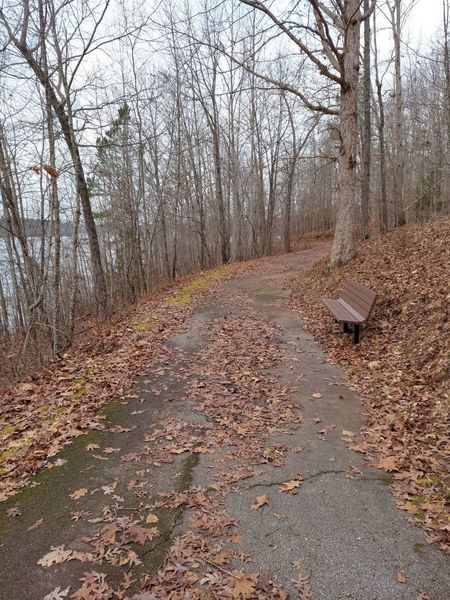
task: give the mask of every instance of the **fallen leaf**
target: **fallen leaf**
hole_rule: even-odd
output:
[[[354,432],[347,430],[343,429],[341,434],[347,437],[352,437],[356,435]]]
[[[398,571],[396,575],[397,581],[400,583],[406,583],[406,576],[404,572],[402,571]]]
[[[43,600],[62,600],[67,597],[68,594],[70,590],[70,586],[68,587],[64,590],[61,589],[61,586],[58,586],[51,592],[44,597]]]
[[[100,448],[100,445],[95,443],[91,443],[87,445],[86,448],[87,451],[92,451]]]
[[[146,523],[149,524],[157,523],[159,520],[159,519],[155,514],[151,513],[149,513],[146,518]]]
[[[251,509],[253,510],[257,510],[263,506],[269,504],[269,498],[267,495],[264,495],[256,497],[255,502],[252,504]]]
[[[227,564],[229,563],[232,556],[233,556],[233,552],[229,550],[226,550],[219,553],[213,555],[212,558],[213,562],[217,564]]]
[[[278,520],[283,520],[288,519],[288,515],[282,514],[273,513],[273,517]]]
[[[40,559],[37,562],[38,565],[45,567],[49,567],[55,564],[61,563],[71,558],[72,554],[72,550],[65,550],[65,546],[62,545],[57,547],[51,547],[50,551]]]
[[[296,490],[300,485],[302,480],[303,479],[299,478],[282,483],[279,489],[280,492],[284,492],[291,493],[289,492],[297,493],[293,491]]]
[[[88,490],[85,488],[81,488],[71,493],[69,496],[71,499],[76,500],[84,496],[88,493]]]
[[[13,507],[6,510],[7,514],[9,517],[19,517],[22,515],[22,511],[17,507]]]
[[[107,485],[101,487],[102,491],[103,491],[104,495],[109,495],[113,494],[117,486],[117,481],[115,481],[111,484]]]
[[[230,535],[230,542],[234,544],[241,545],[243,542],[243,540],[240,534],[236,533],[234,533]]]
[[[385,470],[389,472],[394,471],[398,471],[398,465],[397,458],[393,456],[388,456],[379,460],[375,465],[378,468]]]
[[[322,429],[318,431],[318,434],[326,435],[327,434],[333,430],[336,426],[337,425],[331,424],[327,426],[326,426]]]
[[[254,574],[248,574],[242,571],[233,571],[234,578],[230,579],[231,594],[234,599],[236,599],[240,597],[244,600],[252,598],[256,588],[257,575],[256,577]]]

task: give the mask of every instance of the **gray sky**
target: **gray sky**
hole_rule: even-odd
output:
[[[431,39],[442,22],[442,0],[417,0],[417,4],[413,9],[408,22],[408,28],[410,31],[413,42],[421,42],[425,43]]]

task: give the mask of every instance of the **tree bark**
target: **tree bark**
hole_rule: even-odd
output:
[[[368,17],[364,23],[364,43],[363,66],[363,125],[362,148],[362,175],[361,198],[362,226],[363,239],[369,238],[369,212],[370,190],[371,164],[371,85],[370,76],[371,56],[370,41],[371,35],[370,20]],[[364,0],[363,10],[365,14],[369,9],[369,0]]]
[[[406,221],[404,207],[404,171],[405,167],[404,146],[403,100],[401,64],[401,0],[394,0],[393,7],[388,3],[392,21],[392,29],[394,41],[394,63],[395,67],[394,104],[395,123],[394,132],[394,149],[395,155],[394,162],[393,185],[394,213],[394,223],[396,227],[403,226]]]
[[[347,26],[345,30],[341,69],[343,80],[341,84],[340,103],[340,123],[339,127],[341,144],[339,156],[339,201],[337,211],[335,233],[332,247],[330,264],[331,268],[337,267],[351,260],[355,255],[354,226],[357,187],[356,182],[357,147],[357,100],[359,72],[359,61],[360,29],[359,0],[348,0],[345,7],[345,15]]]

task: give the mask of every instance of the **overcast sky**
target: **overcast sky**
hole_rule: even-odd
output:
[[[425,43],[431,39],[442,22],[442,0],[417,0],[417,3],[413,10],[408,22],[408,28],[410,31],[414,42],[420,41]]]

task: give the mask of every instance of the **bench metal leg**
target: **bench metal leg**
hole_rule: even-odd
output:
[[[343,327],[343,331],[344,333],[348,333],[350,332],[349,328],[348,323],[344,322]]]
[[[353,329],[353,338],[354,344],[359,344],[360,340],[360,325],[355,323]]]

